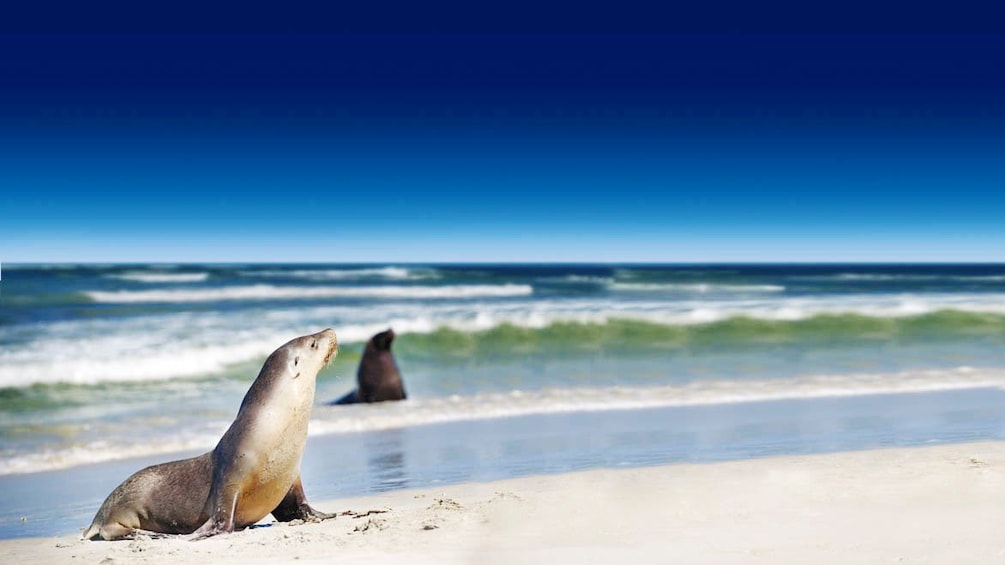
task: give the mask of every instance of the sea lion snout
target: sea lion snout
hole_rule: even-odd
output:
[[[337,337],[334,331],[329,329],[329,349],[325,359],[325,363],[326,365],[337,355],[338,351],[338,342]]]
[[[376,335],[373,339],[375,345],[381,350],[388,350],[390,347],[395,337],[394,329],[389,329]]]
[[[333,358],[338,354],[338,340],[335,332],[331,328],[327,328],[311,336],[312,341],[311,348],[321,347],[325,349],[326,353],[323,361],[323,365],[328,365]]]

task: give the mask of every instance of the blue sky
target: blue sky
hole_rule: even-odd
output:
[[[718,29],[697,15],[702,34],[683,28],[659,29],[643,18],[565,22],[466,24],[461,19],[370,22],[358,29],[287,26],[271,31],[262,18],[213,29],[188,29],[181,19],[148,23],[62,20],[0,35],[0,261],[291,261],[404,262],[495,261],[1002,261],[1005,248],[1005,160],[1005,36],[949,33],[939,29],[858,29],[850,18],[820,29],[794,22],[731,20]]]

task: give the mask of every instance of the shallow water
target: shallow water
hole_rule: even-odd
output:
[[[577,411],[419,425],[361,432],[322,435],[310,437],[301,470],[307,496],[315,502],[354,497],[404,488],[435,488],[441,485],[601,468],[620,468],[688,462],[699,463],[774,456],[972,441],[1005,440],[1005,391],[994,388],[939,392],[872,395],[623,410]],[[106,495],[129,475],[147,465],[197,454],[196,452],[114,461],[46,472],[0,476],[0,492],[4,493],[4,510],[0,515],[0,538],[75,534],[88,525]],[[392,409],[391,404],[358,407],[375,413]],[[328,512],[345,509],[321,507]]]

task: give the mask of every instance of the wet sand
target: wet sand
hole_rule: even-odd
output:
[[[73,537],[12,539],[0,542],[0,558],[9,563],[164,563],[191,562],[224,564],[313,562],[418,563],[632,563],[992,563],[1005,561],[1005,442],[985,442],[766,458],[703,464],[680,464],[612,470],[606,469],[393,491],[374,496],[316,502],[319,509],[344,513],[334,520],[308,524],[269,524],[199,542],[176,539],[144,539],[116,542],[88,542]]]

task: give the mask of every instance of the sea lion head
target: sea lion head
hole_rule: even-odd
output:
[[[389,329],[385,331],[374,335],[371,339],[372,344],[377,351],[389,351],[392,343],[395,337],[395,335],[392,329]]]
[[[296,338],[288,342],[271,354],[263,367],[259,378],[265,375],[287,375],[297,379],[304,375],[314,378],[337,355],[338,345],[336,334],[332,329],[328,328],[320,332]],[[278,377],[274,376],[270,380],[274,380]]]
[[[332,329],[328,328],[317,333],[297,338],[287,343],[281,350],[285,350],[287,360],[292,366],[292,373],[296,375],[305,374],[316,376],[318,372],[331,362],[338,352],[338,341],[335,333]]]

